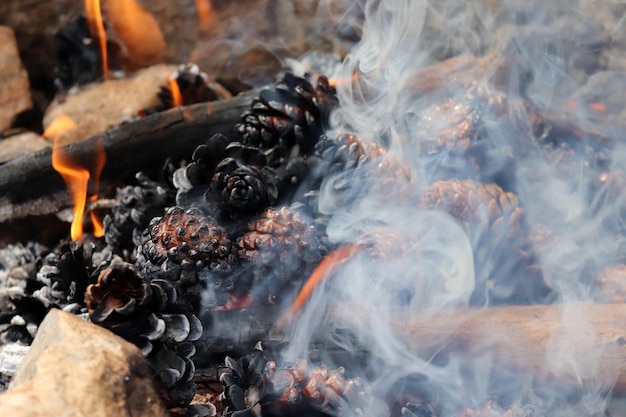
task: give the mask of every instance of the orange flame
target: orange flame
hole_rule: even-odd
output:
[[[109,26],[112,31],[125,47],[126,51],[125,55],[119,57],[130,71],[164,62],[167,51],[167,45],[158,24],[152,14],[135,0],[108,0],[104,11]]]
[[[181,92],[177,81],[175,77],[170,77],[168,81],[170,90],[172,95],[173,103],[173,107],[178,107],[182,105],[182,103],[183,105]]]
[[[104,80],[109,79],[106,35],[103,22],[101,8],[99,0],[85,0],[85,8],[88,22],[92,36],[97,37],[99,44],[102,61]]]
[[[202,31],[204,32],[208,31],[211,27],[213,20],[213,12],[212,5],[210,0],[195,0],[195,2],[198,18],[199,25]]]
[[[343,261],[351,258],[363,249],[363,245],[352,244],[339,247],[328,254],[317,267],[311,275],[299,293],[296,299],[286,314],[278,322],[276,326],[279,329],[283,328],[295,315],[304,305],[315,289],[320,285],[323,280],[336,271]]]
[[[67,131],[76,127],[76,123],[72,119],[65,115],[61,115],[55,119],[53,123],[47,128],[43,135],[45,138],[54,137],[54,144],[52,152],[52,165],[55,170],[60,173],[68,187],[71,196],[74,203],[73,209],[74,215],[70,230],[70,235],[72,240],[78,240],[83,234],[83,227],[82,223],[87,199],[87,189],[90,176],[89,170],[78,166],[64,153],[60,141],[60,133]],[[99,146],[96,152],[94,167],[94,177],[97,183],[106,159],[106,155],[102,144],[98,143]],[[91,213],[94,224],[94,235],[98,237],[102,236],[103,232],[100,221]],[[96,194],[92,199],[98,198]]]

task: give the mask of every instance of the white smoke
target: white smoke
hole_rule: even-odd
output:
[[[598,57],[607,49],[607,36],[596,16],[606,16],[609,8],[580,2],[496,2],[462,1],[374,0],[365,2],[362,41],[344,58],[338,78],[355,82],[338,84],[341,107],[333,116],[335,132],[351,132],[364,139],[390,145],[389,157],[397,157],[409,165],[416,195],[434,180],[426,156],[419,146],[425,134],[423,124],[425,114],[445,99],[462,97],[470,83],[491,87],[509,99],[511,112],[503,124],[487,122],[480,131],[490,164],[481,168],[496,181],[503,172],[511,179],[505,185],[519,196],[528,227],[548,226],[559,241],[537,254],[537,265],[552,292],[540,302],[591,301],[594,293],[593,273],[612,263],[624,262],[620,247],[624,193],[614,190],[625,147],[613,139],[623,135],[620,129],[593,119],[608,120],[593,112],[588,104],[603,100],[611,94],[589,97],[584,84],[605,86],[607,75],[595,74],[609,66]],[[330,241],[337,244],[359,244],[371,248],[371,236],[402,235],[403,250],[383,258],[366,249],[342,264],[311,298],[294,323],[289,358],[305,355],[314,334],[321,334],[345,350],[366,346],[370,356],[364,367],[383,409],[384,395],[419,373],[450,405],[449,411],[459,404],[480,406],[495,395],[508,399],[510,404],[542,386],[541,401],[547,408],[565,395],[552,387],[546,388],[532,375],[510,369],[495,369],[492,352],[450,355],[443,364],[413,353],[393,330],[394,312],[400,307],[421,318],[471,304],[471,293],[486,283],[474,276],[473,244],[462,224],[446,214],[418,210],[417,202],[376,187],[357,191],[358,197],[347,203],[332,192],[336,188],[326,183],[319,203],[333,214],[327,229]],[[551,335],[546,359],[553,374],[578,377],[577,394],[562,411],[589,414],[605,412],[617,374],[600,368],[589,352],[596,333],[592,325],[584,322],[584,309],[563,308],[563,323],[576,323],[577,332],[559,331]],[[441,60],[467,54],[476,57],[475,73],[441,73],[438,88],[418,88],[424,68]],[[545,158],[547,136],[573,149],[571,161]],[[357,170],[341,180],[353,187],[373,182],[367,170]],[[599,140],[612,141],[614,157],[599,161],[595,154]],[[553,116],[543,135],[536,133],[533,110]],[[351,306],[330,318],[324,313],[341,305]],[[354,344],[336,336],[344,330],[356,338]],[[612,181],[598,182],[602,171],[613,172]],[[611,73],[610,82],[621,86],[623,78]],[[455,325],[441,332],[455,332]],[[614,123],[623,124],[616,115]]]

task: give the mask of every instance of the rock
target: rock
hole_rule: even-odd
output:
[[[0,395],[0,415],[19,417],[24,416],[89,417],[128,416],[138,417],[147,416],[167,417],[168,413],[154,388],[149,368],[138,348],[105,329],[85,321],[69,313],[54,309],[46,316],[30,349],[19,367],[7,392]]]
[[[127,120],[137,115],[138,111],[148,107],[155,106],[158,102],[157,96],[160,86],[167,84],[167,80],[171,73],[176,70],[176,66],[158,65],[141,71],[131,78],[118,80],[113,80],[89,85],[72,94],[54,100],[48,108],[44,117],[43,124],[46,130],[61,114],[69,117],[76,123],[77,127],[62,133],[61,143],[71,143],[91,136],[118,125],[122,121]]]
[[[52,142],[46,140],[36,133],[30,132],[24,132],[0,140],[0,163],[5,162],[17,157],[26,155],[52,145]]]
[[[32,104],[29,86],[28,75],[21,62],[15,37],[12,30],[7,27],[0,26],[0,84],[2,87],[0,90],[0,131],[9,128],[18,114],[31,108]]]

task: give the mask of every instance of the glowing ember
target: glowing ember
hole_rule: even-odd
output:
[[[344,245],[334,250],[326,256],[311,275],[299,293],[296,299],[285,316],[282,317],[277,324],[277,328],[280,329],[284,327],[304,305],[315,289],[318,288],[322,281],[334,272],[340,266],[342,262],[350,258],[363,249],[363,245]]]
[[[85,6],[87,18],[92,36],[95,36],[98,40],[102,61],[103,73],[105,80],[109,78],[107,52],[106,37],[99,0],[85,0]]]
[[[60,173],[68,187],[71,196],[74,203],[73,207],[74,217],[71,225],[70,234],[72,240],[77,240],[82,236],[83,232],[82,220],[84,215],[87,198],[87,189],[90,176],[89,170],[79,166],[68,158],[64,152],[60,142],[60,134],[76,127],[76,123],[72,119],[65,115],[60,115],[46,130],[43,135],[46,138],[54,138],[54,144],[52,152],[52,165],[55,170]],[[93,169],[94,173],[94,178],[97,186],[100,174],[104,165],[106,159],[106,155],[100,142],[96,152]],[[103,235],[103,229],[102,224],[92,212],[91,217],[94,224],[94,236],[99,237]],[[91,200],[97,199],[97,195],[94,195]]]
[[[351,84],[356,81],[359,77],[360,76],[356,73],[352,74],[349,78],[333,78],[328,80],[329,85],[333,87],[344,86]]]
[[[170,90],[172,95],[173,105],[174,107],[178,107],[182,105],[182,97],[181,93],[176,77],[170,77],[168,80]]]

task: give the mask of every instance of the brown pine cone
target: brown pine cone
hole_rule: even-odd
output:
[[[524,215],[523,209],[519,205],[519,201],[516,195],[510,192],[504,192],[497,184],[485,184],[472,180],[465,180],[452,179],[433,183],[425,192],[420,199],[419,208],[442,210],[447,212],[461,221],[473,230],[480,232],[485,230],[497,236],[513,236],[520,232],[522,219]]]
[[[274,302],[279,293],[291,290],[295,290],[312,271],[321,259],[324,250],[318,239],[315,229],[296,211],[287,207],[279,209],[268,209],[257,219],[249,223],[247,233],[237,239],[236,247],[238,256],[244,261],[244,268],[247,276],[243,281],[248,283],[256,291],[260,292],[254,296],[261,302],[265,300]]]
[[[280,409],[304,407],[304,409],[311,407],[325,413],[342,416],[361,415],[366,412],[369,406],[369,398],[366,388],[359,378],[346,378],[344,368],[340,368],[331,371],[324,364],[309,370],[307,360],[301,359],[296,361],[289,367],[276,369],[269,378],[271,389],[276,397],[273,404]],[[346,404],[351,408],[345,409]]]
[[[167,259],[183,266],[207,267],[222,270],[231,268],[233,260],[232,245],[227,233],[212,217],[203,215],[199,210],[195,209],[184,210],[179,207],[173,207],[168,209],[163,217],[157,217],[152,220],[148,229],[150,238],[144,244],[143,251],[151,262],[159,264]]]
[[[326,175],[355,168],[366,161],[385,154],[386,150],[378,147],[374,142],[367,142],[352,134],[341,134],[335,137],[323,136],[317,144],[315,148],[315,154],[328,164],[329,168],[325,170]]]
[[[445,149],[458,154],[463,154],[474,148],[479,132],[478,124],[480,117],[480,111],[467,100],[453,98],[449,98],[445,102],[438,106],[424,118],[424,122],[421,128],[428,132],[428,136],[424,138],[425,140],[424,144],[428,153],[440,152]],[[435,136],[430,136],[430,132],[435,132]]]

